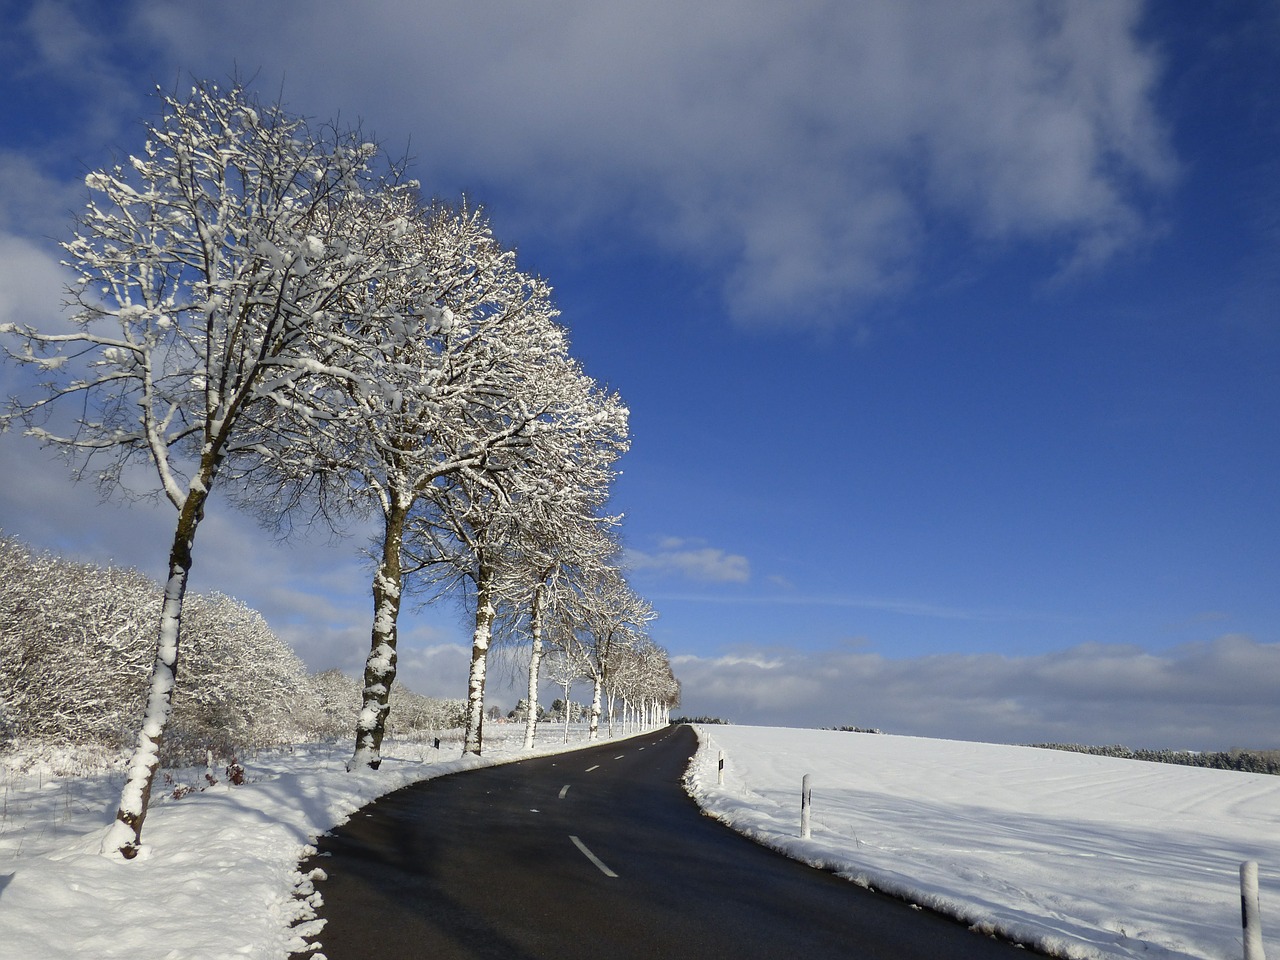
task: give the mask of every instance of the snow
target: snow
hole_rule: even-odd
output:
[[[686,785],[706,812],[763,843],[875,889],[910,899],[1056,955],[1077,958],[1239,958],[1242,954],[1240,864],[1252,860],[1260,863],[1263,936],[1270,956],[1280,956],[1280,918],[1268,925],[1268,905],[1280,904],[1280,777],[1123,760],[1023,747],[832,731],[730,726],[700,726],[700,750],[686,777]],[[805,773],[812,776],[812,840],[799,840],[801,783]],[[725,784],[717,785],[719,753],[725,753]]]
[[[1280,956],[1279,919],[1268,926],[1268,907],[1280,902],[1280,777],[1223,772],[1008,746],[829,731],[703,725],[700,750],[685,779],[703,809],[741,831],[796,857],[1063,956],[1075,958],[1237,958],[1241,956],[1239,863],[1259,861],[1264,939],[1271,956]],[[344,771],[353,744],[311,745],[245,759],[247,783],[206,785],[201,768],[177,778],[190,792],[161,779],[145,826],[143,851],[132,863],[97,854],[119,796],[123,770],[74,776],[47,762],[21,773],[0,768],[0,940],[8,957],[53,960],[285,959],[316,926],[303,899],[312,889],[296,866],[314,839],[378,796],[414,781],[525,757],[522,723],[486,727],[486,757],[462,756],[458,731],[437,751],[425,744],[385,741],[381,770]],[[541,729],[535,756],[587,745],[581,728],[566,748],[561,726],[548,724]],[[800,786],[804,774],[812,775],[812,839],[799,840]],[[725,786],[716,785],[719,751],[725,752]]]
[[[123,772],[59,777],[47,763],[19,775],[0,764],[0,943],[5,957],[51,960],[180,960],[286,960],[309,916],[294,892],[310,893],[309,882],[295,870],[309,843],[379,796],[415,781],[469,769],[586,746],[584,729],[566,747],[563,726],[545,727],[533,752],[522,750],[524,724],[490,724],[486,729],[486,756],[461,756],[460,732],[451,733],[438,752],[429,744],[384,742],[381,770],[345,772],[353,743],[305,746],[244,760],[247,783],[231,787],[220,769],[214,775],[221,782],[209,787],[202,769],[185,772],[179,783],[198,787],[174,800],[175,785],[159,782],[150,807],[139,856],[131,862],[98,853],[120,797]]]

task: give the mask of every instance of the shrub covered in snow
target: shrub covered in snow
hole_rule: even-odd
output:
[[[159,588],[137,571],[98,567],[33,553],[13,539],[0,540],[0,694],[7,702],[10,719],[22,737],[55,740],[67,743],[118,742],[124,732],[137,723],[150,662],[149,640],[159,605]]]
[[[422,696],[407,689],[401,684],[392,689],[390,697],[391,708],[387,722],[387,734],[394,739],[411,740],[433,737],[441,731],[461,727],[465,721],[465,702],[459,699],[441,699]],[[362,704],[362,690],[358,680],[334,669],[309,677],[317,705],[307,739],[325,741],[349,738],[353,735],[357,715]]]
[[[17,737],[69,744],[119,745],[131,738],[141,713],[154,650],[153,633],[160,601],[160,586],[136,571],[84,564],[32,552],[13,539],[0,539],[0,698],[5,703],[4,718]],[[317,696],[300,659],[270,631],[262,616],[231,597],[217,594],[190,597],[184,619],[184,672],[188,680],[175,701],[173,719],[165,742],[166,766],[202,761],[209,749],[221,757],[304,737],[318,709]]]
[[[8,750],[12,745],[16,735],[16,725],[13,721],[6,700],[0,696],[0,752]]]

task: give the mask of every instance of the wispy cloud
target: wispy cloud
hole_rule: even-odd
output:
[[[696,582],[711,583],[746,583],[751,579],[750,561],[742,555],[732,554],[720,549],[677,538],[665,538],[653,552],[629,548],[625,556],[627,566],[633,571],[655,577],[676,577]]]
[[[896,659],[853,649],[812,652],[742,649],[715,656],[679,655],[672,664],[683,685],[685,713],[716,715],[746,723],[810,726],[858,725],[911,735],[1020,743],[1046,741],[1196,749],[1277,748],[1280,708],[1274,692],[1280,669],[1280,644],[1265,644],[1241,635],[1228,635],[1155,653],[1134,646],[1089,644],[1037,655],[953,654]]]
[[[651,596],[655,600],[706,604],[817,607],[830,607],[872,610],[906,616],[943,620],[983,622],[1002,622],[1062,620],[1062,614],[1020,610],[956,607],[913,599],[798,594],[793,592],[761,593],[739,595],[656,592]]]

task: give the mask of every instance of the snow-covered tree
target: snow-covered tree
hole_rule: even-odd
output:
[[[528,699],[536,700],[545,648],[544,635],[548,621],[574,596],[574,582],[583,569],[605,561],[616,549],[613,532],[620,518],[602,515],[596,511],[604,504],[613,475],[609,468],[614,447],[603,443],[592,451],[590,469],[569,471],[573,482],[563,482],[554,496],[541,501],[533,519],[520,533],[519,571],[509,588],[512,607],[527,605],[527,624],[530,641],[530,658],[527,675]],[[526,716],[525,750],[533,747],[538,717]]]
[[[91,198],[64,250],[79,277],[70,289],[72,331],[64,334],[6,324],[16,345],[5,348],[9,356],[47,376],[44,397],[17,401],[6,420],[21,419],[29,431],[69,456],[77,477],[91,476],[109,493],[125,494],[150,473],[149,493],[177,511],[148,698],[114,826],[104,839],[103,852],[136,856],[177,679],[181,615],[196,534],[212,489],[256,471],[276,454],[272,422],[279,397],[299,402],[287,385],[323,364],[327,346],[354,326],[346,312],[387,268],[377,248],[388,238],[387,228],[360,232],[361,223],[343,210],[382,188],[368,172],[375,149],[353,133],[313,127],[288,115],[279,104],[262,106],[240,86],[197,85],[185,99],[161,95],[162,117],[149,125],[144,149],[125,163],[86,176]],[[70,427],[60,431],[46,418],[54,409],[74,405]]]
[[[216,744],[220,756],[247,749],[260,748],[303,737],[313,723],[309,716],[318,709],[315,692],[300,658],[272,632],[261,614],[234,598],[219,593],[190,595],[184,608],[183,670],[190,679],[176,692],[172,725],[174,737],[185,742],[190,756],[203,757],[205,751]],[[176,755],[181,744],[166,742],[169,755]]]
[[[465,703],[459,699],[426,697],[416,693],[399,684],[391,692],[391,708],[388,718],[386,735],[391,737],[412,738],[436,736],[440,731],[461,727]],[[362,706],[363,685],[356,679],[334,669],[311,676],[309,680],[318,701],[319,713],[312,734],[318,739],[335,739],[349,735]]]
[[[612,652],[612,660],[607,686],[611,715],[615,700],[621,701],[625,724],[636,723],[642,726],[652,726],[660,723],[674,701],[678,702],[678,684],[674,677],[666,651],[646,636],[640,635],[629,645],[614,645]]]
[[[650,605],[630,588],[619,566],[602,565],[590,569],[579,594],[578,616],[581,625],[576,634],[584,652],[584,658],[593,688],[593,693],[589,739],[598,739],[602,710],[602,697],[610,685],[611,674],[623,651],[635,646],[647,625],[656,616]],[[612,709],[608,719],[612,725]]]
[[[407,522],[423,500],[442,486],[489,477],[496,463],[516,463],[548,414],[543,398],[525,382],[549,362],[564,363],[564,334],[556,324],[546,284],[517,270],[514,254],[500,246],[479,210],[441,206],[423,209],[411,188],[387,190],[346,214],[374,226],[389,225],[396,238],[381,251],[391,268],[361,292],[347,312],[358,321],[349,328],[350,342],[330,350],[308,379],[289,381],[282,392],[275,429],[287,431],[294,441],[261,479],[277,492],[277,516],[296,503],[313,502],[326,518],[349,511],[374,514],[379,521],[373,582],[373,622],[351,767],[378,767],[396,670],[397,624],[407,564],[402,550]]]
[[[316,740],[335,740],[349,734],[359,710],[361,699],[361,687],[358,681],[336,668],[309,676],[317,708],[311,734]]]
[[[534,642],[529,701],[537,701],[536,675],[547,582],[557,568],[556,552],[571,549],[572,530],[605,522],[590,512],[606,499],[612,464],[627,447],[627,412],[615,395],[603,392],[567,355],[562,330],[551,328],[541,354],[513,356],[514,380],[523,407],[538,414],[528,425],[526,445],[490,458],[482,470],[457,476],[433,487],[412,523],[415,555],[423,566],[435,571],[430,581],[437,591],[459,590],[475,619],[468,691],[468,721],[464,747],[468,752],[480,753],[488,654],[499,606],[527,610]],[[530,737],[536,713],[525,729]]]
[[[565,744],[569,739],[569,724],[581,716],[584,707],[570,699],[570,692],[575,683],[587,677],[585,654],[580,645],[567,637],[556,633],[557,628],[566,629],[565,622],[553,617],[547,623],[551,631],[550,648],[545,660],[545,671],[547,678],[561,687],[564,696],[560,701],[562,708],[559,718],[563,723]]]

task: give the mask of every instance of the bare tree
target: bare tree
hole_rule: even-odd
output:
[[[614,645],[612,652],[612,665],[609,672],[608,693],[610,700],[610,713],[615,698],[622,701],[624,722],[627,726],[633,721],[640,726],[653,726],[660,722],[665,707],[669,706],[676,687],[667,652],[648,637],[640,634],[628,645]]]
[[[571,628],[565,620],[552,616],[546,622],[550,648],[546,662],[547,677],[560,686],[563,692],[564,711],[563,715],[564,743],[568,742],[574,704],[570,696],[573,685],[587,676],[586,660],[581,647],[571,639]]]
[[[148,126],[145,149],[126,164],[91,173],[85,180],[92,197],[65,249],[79,277],[70,290],[72,333],[52,333],[7,324],[18,344],[7,355],[48,375],[42,399],[15,402],[5,422],[20,418],[34,435],[68,455],[77,478],[93,474],[106,493],[129,495],[125,473],[138,463],[154,478],[149,491],[177,511],[147,704],[113,828],[104,839],[104,852],[136,857],[177,678],[181,615],[196,535],[212,488],[251,473],[275,454],[271,425],[278,399],[289,382],[314,372],[319,331],[343,335],[352,290],[365,289],[385,266],[375,249],[385,230],[359,236],[343,209],[379,186],[368,172],[375,149],[353,133],[313,128],[287,115],[279,103],[263,107],[240,86],[197,85],[186,99],[161,95],[162,117]],[[74,423],[64,434],[45,429],[53,404],[75,403]]]
[[[565,355],[563,340],[556,350],[512,358],[520,374],[513,378],[526,409],[538,413],[529,425],[527,446],[490,458],[484,470],[434,486],[414,522],[415,553],[422,565],[436,570],[430,582],[437,593],[460,590],[475,618],[468,692],[468,721],[464,749],[481,752],[487,660],[499,605],[529,604],[531,628],[540,641],[544,593],[538,589],[555,567],[550,558],[574,524],[588,523],[589,507],[603,502],[611,476],[611,465],[626,448],[627,412],[615,395],[605,393]],[[537,702],[535,684],[530,702]],[[535,665],[540,652],[535,644]]]
[[[615,551],[613,533],[622,518],[595,512],[604,504],[612,474],[608,472],[609,450],[604,444],[595,452],[598,462],[593,466],[602,473],[592,482],[574,470],[577,483],[560,488],[565,496],[542,501],[535,521],[526,526],[522,540],[524,547],[519,559],[522,573],[511,585],[511,604],[526,603],[530,650],[527,678],[528,701],[536,704],[545,649],[544,634],[548,622],[572,595],[572,585],[581,570],[602,562]],[[536,710],[526,717],[524,749],[532,749],[536,733]]]
[[[385,190],[351,213],[353,219],[389,229],[395,239],[381,254],[390,266],[347,310],[357,320],[347,344],[334,346],[308,380],[287,382],[278,405],[278,428],[289,432],[288,455],[273,461],[274,472],[262,475],[263,486],[275,491],[277,517],[305,501],[330,522],[345,512],[373,513],[379,521],[372,589],[374,611],[354,752],[348,767],[378,768],[397,665],[397,626],[405,577],[414,563],[404,556],[405,528],[424,498],[464,483],[488,484],[496,465],[517,463],[540,431],[548,410],[536,391],[523,383],[549,362],[563,363],[566,346],[544,283],[517,270],[514,254],[500,247],[480,211],[463,206],[422,208],[412,189]]]

